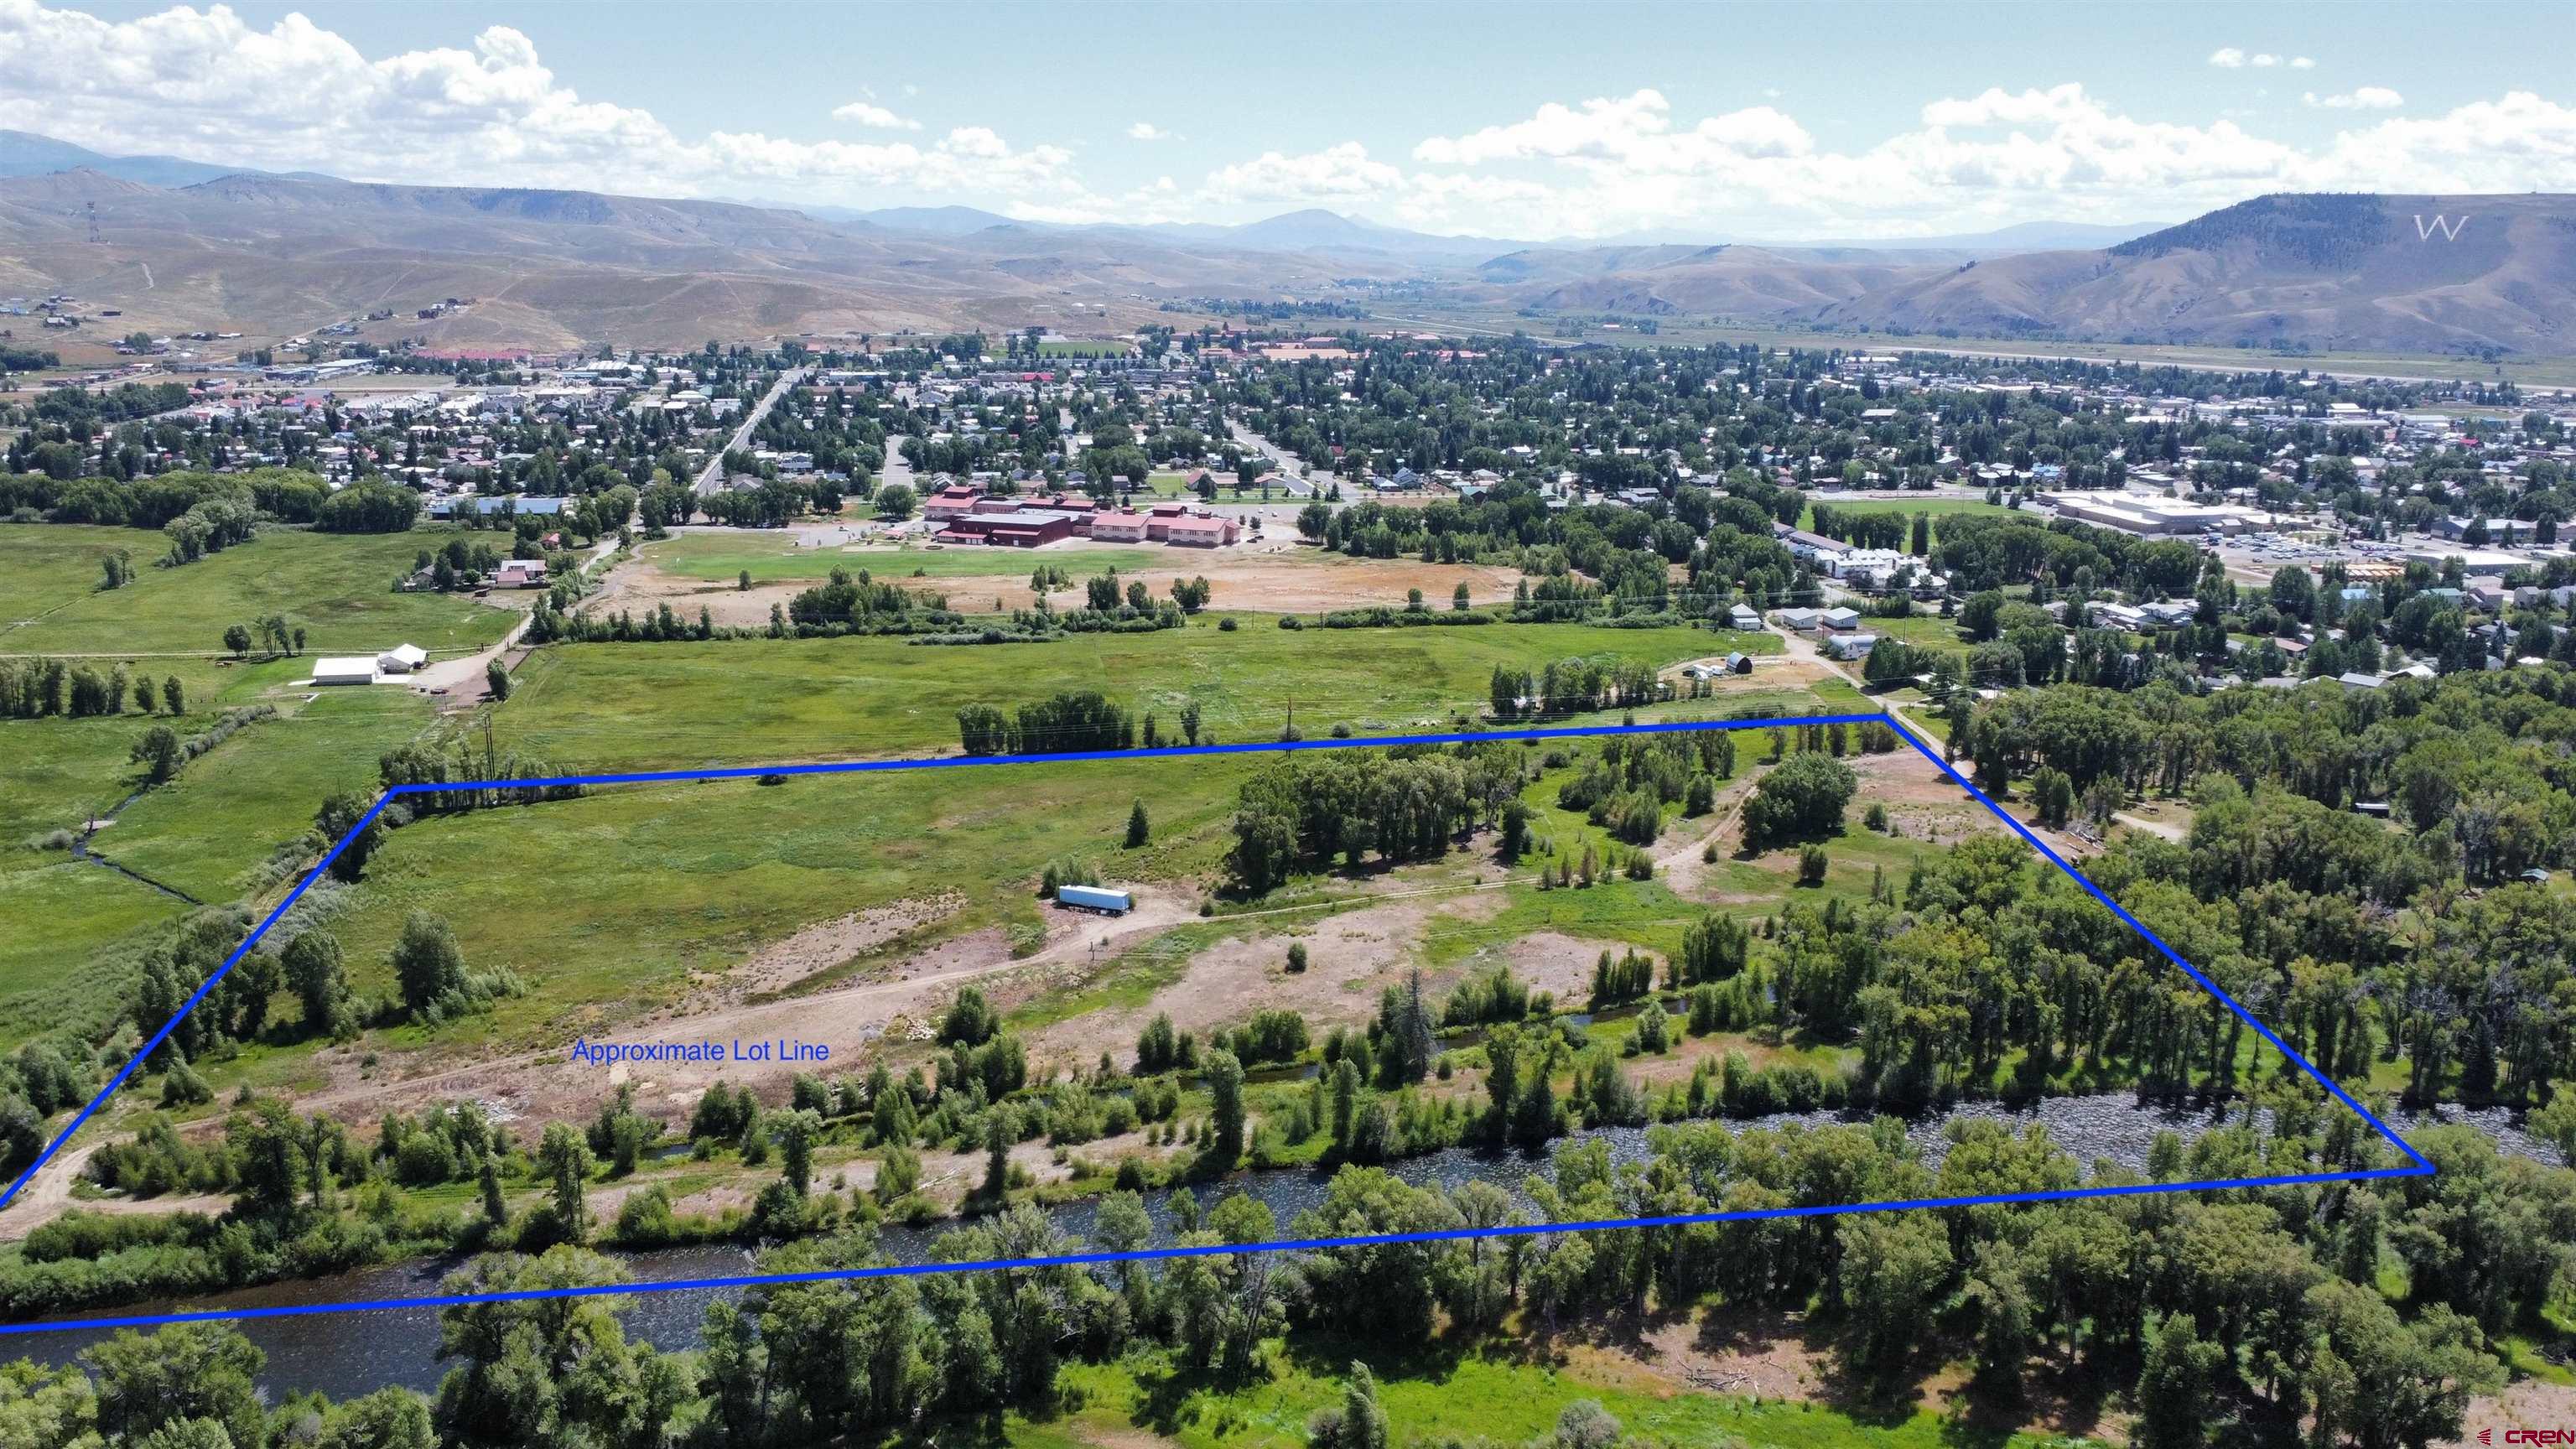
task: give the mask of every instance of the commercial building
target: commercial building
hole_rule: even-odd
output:
[[[1143,542],[1147,537],[1148,518],[1144,514],[1126,511],[1096,513],[1092,518],[1089,536],[1096,541],[1119,542]]]
[[[983,507],[985,502],[983,490],[970,485],[952,484],[933,493],[922,501],[922,515],[935,522],[946,522],[973,514]]]
[[[2271,526],[2276,520],[2267,512],[2234,504],[2204,504],[2143,494],[2066,491],[2038,494],[2038,498],[2061,518],[2142,536],[2232,535]]]
[[[1189,547],[1219,547],[1234,544],[1238,535],[1238,525],[1232,518],[1211,516],[1195,516],[1171,520],[1166,531],[1166,539],[1171,545]]]
[[[995,546],[1033,548],[1075,537],[1077,517],[1070,513],[1045,510],[1022,509],[1005,512],[977,512],[954,518],[935,535],[943,543],[977,543]]]

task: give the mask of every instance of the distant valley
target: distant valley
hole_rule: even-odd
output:
[[[1240,226],[1048,226],[961,207],[842,210],[507,188],[400,186],[245,171],[171,157],[109,157],[24,132],[0,133],[0,296],[67,293],[149,331],[220,330],[275,338],[390,309],[366,340],[418,337],[438,346],[665,345],[803,334],[1048,326],[1070,333],[1117,333],[1174,315],[1192,299],[1340,302],[1362,309],[1393,294],[1410,314],[1446,306],[1520,315],[1538,332],[1564,319],[1665,319],[1907,335],[2469,354],[2566,354],[2576,314],[2576,196],[2267,195],[2164,229],[2030,223],[1983,235],[1795,244],[1553,243],[1429,236],[1310,209]],[[452,296],[475,304],[426,321],[413,313]]]

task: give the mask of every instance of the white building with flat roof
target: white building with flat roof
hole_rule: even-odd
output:
[[[2235,504],[2201,504],[2179,499],[2139,494],[2070,491],[2041,493],[2038,499],[2062,518],[2143,536],[2235,534],[2272,526],[2277,520],[2268,512]]]
[[[2485,548],[2434,541],[2406,547],[2398,555],[2403,561],[2425,563],[2438,569],[2448,559],[2460,559],[2465,570],[2472,574],[2502,574],[2516,568],[2531,566],[2531,560],[2521,555]]]

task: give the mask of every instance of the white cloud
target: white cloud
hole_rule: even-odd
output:
[[[1471,166],[1500,159],[1607,157],[1630,155],[1669,131],[1669,102],[1654,89],[1641,89],[1626,98],[1594,98],[1575,108],[1550,101],[1527,120],[1485,128],[1459,138],[1428,138],[1415,147],[1414,159],[1427,163]]]
[[[2299,168],[2306,189],[2459,194],[2576,190],[2576,110],[2528,92],[2511,92],[2498,99],[2460,106],[2439,116],[2390,118],[2338,134],[2327,149]]]
[[[833,110],[830,115],[835,119],[879,129],[919,131],[923,127],[919,121],[901,116],[889,109],[871,102],[862,100],[848,103]]]
[[[1764,106],[1685,124],[1659,92],[1539,106],[1524,118],[1418,143],[1413,173],[1376,180],[1377,203],[1418,227],[1529,236],[1582,236],[1678,226],[1732,236],[1901,235],[1989,226],[2039,215],[2108,221],[2177,218],[2271,191],[2404,189],[2440,193],[2576,188],[2576,112],[2525,92],[2422,121],[2389,119],[2306,147],[2267,137],[2225,117],[2205,124],[2141,120],[2072,83],[1937,99],[1921,107],[1918,126],[1853,150],[1824,149],[1793,118]],[[2335,109],[2386,109],[2399,103],[2385,88],[2359,87]]]
[[[172,152],[267,169],[313,169],[360,179],[449,184],[562,186],[659,195],[774,194],[796,187],[822,198],[869,199],[892,187],[1004,197],[1032,196],[1075,188],[1070,151],[1050,144],[1015,148],[984,128],[962,128],[936,144],[793,140],[750,131],[682,137],[644,108],[584,98],[556,78],[526,35],[503,25],[486,28],[467,49],[437,47],[372,57],[299,13],[260,29],[225,7],[175,9],[129,21],[112,21],[27,0],[0,0],[0,127],[33,130],[113,152]],[[874,125],[873,113],[844,106],[844,119]]]
[[[1296,206],[1326,206],[1431,229],[1505,236],[1588,236],[1648,228],[1737,237],[1902,235],[1967,230],[2041,216],[2104,221],[2175,219],[2271,190],[2506,192],[2576,189],[2576,109],[2531,92],[2513,92],[2434,115],[2397,114],[2401,98],[2383,86],[2314,96],[2331,136],[2294,143],[2262,134],[2263,118],[2206,113],[2183,119],[2142,119],[2073,82],[1932,98],[1887,133],[1826,142],[1772,103],[1693,116],[1656,89],[1540,104],[1518,114],[1478,115],[1382,156],[1355,140],[1308,151],[1267,150],[1201,174],[1151,178],[1135,152],[1113,182],[1083,176],[1070,146],[1010,138],[991,126],[918,127],[863,90],[836,117],[877,133],[811,141],[753,131],[679,134],[646,107],[575,93],[518,30],[492,26],[462,45],[371,55],[299,14],[258,26],[221,7],[110,21],[28,0],[0,0],[0,126],[42,132],[113,153],[168,152],[258,167],[427,184],[566,186],[655,195],[798,196],[825,203],[880,204],[889,196],[963,199],[1033,220],[1229,220]],[[2209,57],[2220,68],[2262,69],[2263,57],[2230,47]]]
[[[1935,100],[1920,109],[1920,126],[1857,151],[1826,151],[1792,116],[1761,106],[1679,124],[1659,92],[1542,106],[1524,120],[1421,142],[1412,153],[1418,162],[1472,172],[1476,185],[1437,171],[1408,177],[1398,204],[1420,221],[1549,234],[1593,235],[1690,222],[1760,235],[1893,233],[2046,214],[2125,219],[2178,214],[2187,199],[2232,202],[2287,165],[2296,153],[2223,121],[2204,127],[2140,121],[2119,114],[2075,83]]]
[[[2403,105],[2403,95],[2392,89],[2374,86],[2361,86],[2348,93],[2320,96],[2311,91],[2303,96],[2304,103],[2311,107],[2341,110],[2393,110]]]
[[[1154,142],[1176,139],[1175,133],[1157,126],[1150,122],[1140,120],[1130,125],[1125,132],[1128,138],[1142,142]]]
[[[1201,196],[1220,204],[1252,203],[1308,206],[1357,203],[1393,193],[1405,185],[1405,177],[1398,167],[1370,159],[1363,144],[1353,141],[1294,157],[1273,150],[1247,162],[1230,165],[1209,174]]]
[[[1921,120],[1928,127],[1972,127],[2001,124],[2021,125],[2036,122],[2065,122],[2088,113],[2092,107],[2079,83],[2066,83],[2044,91],[2033,89],[2011,94],[1995,87],[1972,99],[1942,99],[1922,107]]]
[[[2297,56],[2286,59],[2274,53],[2250,53],[2238,47],[2229,46],[2217,49],[2207,59],[2207,65],[2227,69],[2255,68],[2266,69],[2285,65],[2295,69],[2312,69],[2316,63],[2309,57]]]
[[[951,131],[942,145],[959,155],[983,159],[999,159],[1009,156],[1009,147],[997,133],[986,126],[959,127]]]

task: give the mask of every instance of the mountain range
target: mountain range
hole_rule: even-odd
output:
[[[142,328],[287,336],[388,307],[397,315],[361,335],[465,346],[662,345],[789,334],[1050,326],[1068,332],[1117,332],[1160,319],[1191,298],[1368,301],[1400,287],[1408,317],[1454,308],[1518,313],[1540,334],[1559,316],[1616,316],[1968,337],[2306,346],[2317,350],[2568,353],[2576,314],[2576,196],[2274,195],[2161,229],[2036,222],[1982,234],[1905,239],[1705,244],[1650,237],[1571,243],[1432,236],[1311,209],[1241,225],[1045,225],[966,207],[843,209],[632,197],[566,190],[391,185],[235,169],[169,156],[113,157],[26,132],[0,132],[0,295],[73,293],[83,308],[114,307]],[[425,322],[412,313],[450,296],[475,304]]]

